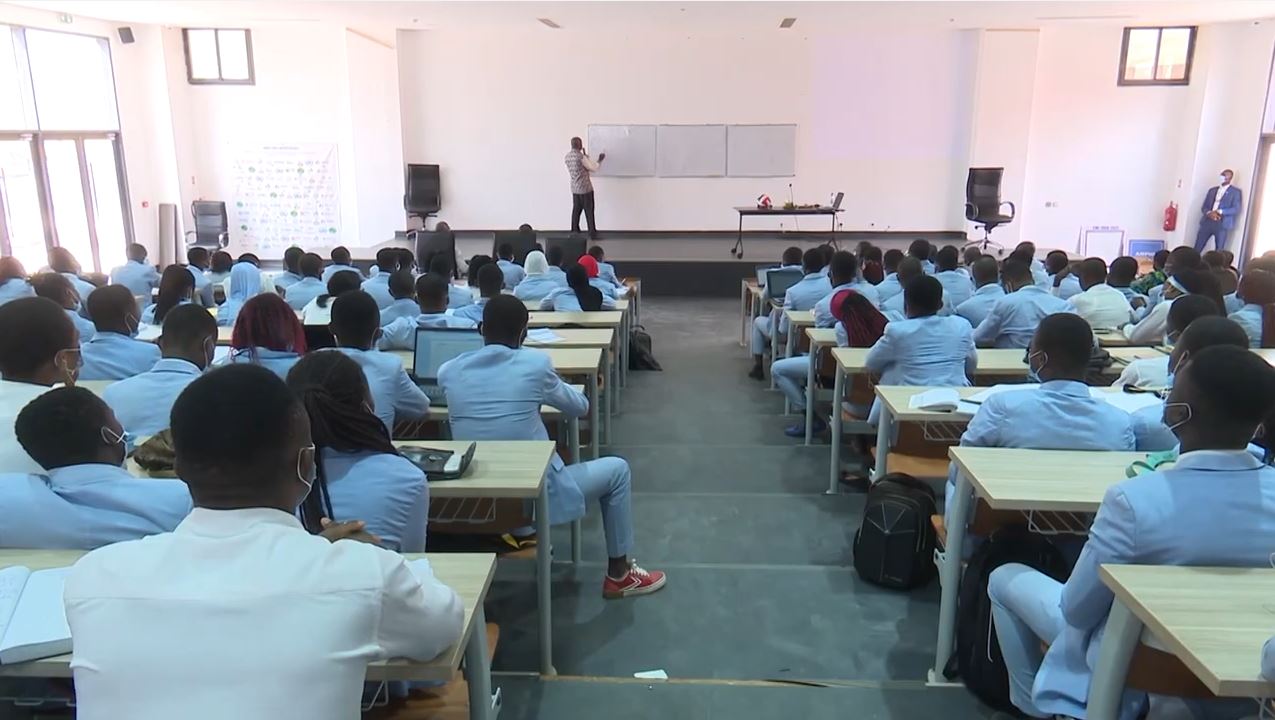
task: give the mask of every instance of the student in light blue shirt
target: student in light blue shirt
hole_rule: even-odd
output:
[[[133,243],[128,246],[127,251],[128,260],[126,264],[113,270],[110,275],[110,283],[114,285],[122,285],[129,289],[134,296],[143,298],[140,304],[144,307],[150,305],[152,292],[158,287],[160,280],[160,275],[155,266],[146,262],[147,256],[147,250],[142,244]]]
[[[599,245],[594,245],[589,248],[588,253],[597,262],[598,268],[598,278],[618,288],[622,288],[626,287],[619,279],[614,269],[613,265],[605,261],[605,254],[603,248]]]
[[[514,251],[512,245],[508,243],[502,243],[497,251],[498,257],[497,264],[503,275],[503,288],[511,290],[517,286],[526,276],[524,269],[514,261]]]
[[[994,257],[988,255],[977,258],[970,269],[972,278],[976,288],[970,298],[955,307],[955,314],[966,319],[972,327],[976,327],[986,318],[992,307],[1005,293],[999,282],[999,266]]]
[[[1045,264],[1049,282],[1049,289],[1056,296],[1066,300],[1083,291],[1079,278],[1071,267],[1071,263],[1067,253],[1060,250],[1054,250],[1047,254]]]
[[[0,482],[0,546],[10,548],[91,550],[108,544],[171,531],[191,512],[192,504],[186,485],[178,479],[138,479],[122,468],[126,455],[126,433],[105,403],[85,388],[60,387],[36,397],[19,412],[14,428],[18,442],[46,471],[41,474],[3,476]]]
[[[252,298],[261,293],[261,277],[259,269],[250,262],[238,262],[231,268],[229,292],[225,302],[220,306],[217,316],[218,326],[235,326],[240,309]]]
[[[597,261],[590,255],[586,254],[580,257],[576,262],[586,270],[589,284],[600,291],[606,297],[613,299],[623,298],[627,293],[627,288],[617,286],[599,277],[599,267]]]
[[[544,274],[564,287],[567,283],[564,266],[566,261],[564,251],[561,246],[550,246],[546,252],[546,256],[548,264]]]
[[[230,345],[231,353],[225,361],[230,364],[241,363],[257,364],[271,370],[282,378],[307,350],[304,329],[294,311],[278,296],[272,293],[263,293],[251,298],[244,305],[235,324]]]
[[[302,257],[307,253],[299,247],[291,246],[285,250],[282,258],[285,270],[274,277],[273,281],[276,287],[286,292],[293,285],[301,281],[306,276],[300,265]],[[320,257],[320,272],[322,268],[322,262]]]
[[[1245,304],[1238,310],[1229,314],[1230,319],[1239,324],[1245,331],[1250,341],[1250,347],[1257,348],[1275,344],[1275,337],[1264,338],[1264,328],[1268,326],[1275,328],[1275,317],[1268,322],[1267,318],[1275,311],[1275,274],[1261,269],[1246,269],[1236,293],[1243,298]]]
[[[132,377],[150,370],[161,358],[161,351],[156,344],[135,339],[140,323],[137,301],[128,289],[122,286],[109,286],[95,290],[89,297],[87,305],[97,331],[92,340],[81,345],[83,363],[79,377],[84,380],[117,380]]]
[[[206,272],[211,264],[210,252],[204,247],[195,246],[187,249],[187,268],[195,282],[195,292],[194,297],[204,308],[216,307],[215,287],[212,279]],[[228,254],[218,250],[218,254],[229,258]]]
[[[577,264],[570,267],[566,273],[567,287],[556,289],[543,299],[540,306],[542,310],[552,310],[560,312],[570,312],[611,310],[615,309],[615,301],[590,284],[586,268]]]
[[[876,285],[880,303],[883,304],[896,295],[902,293],[902,287],[897,278],[897,270],[898,266],[905,256],[903,252],[897,249],[890,249],[883,254],[883,269],[886,274],[880,283]]]
[[[1275,537],[1275,470],[1248,453],[1245,448],[1275,405],[1275,371],[1256,354],[1235,347],[1211,347],[1200,352],[1183,366],[1164,409],[1164,419],[1180,442],[1180,455],[1172,468],[1141,475],[1110,486],[1102,500],[1077,563],[1064,584],[1022,564],[1008,563],[991,572],[988,587],[993,623],[1008,673],[1011,702],[1030,717],[1085,717],[1090,698],[1094,665],[1113,603],[1113,592],[1099,579],[1102,565],[1140,565],[1269,568]],[[1118,714],[1124,720],[1136,717],[1146,702],[1145,694],[1129,689],[1119,701]],[[1211,701],[1191,701],[1190,714],[1195,717],[1217,716]],[[1032,425],[1049,427],[1038,419]]]
[[[930,257],[934,254],[934,247],[929,241],[922,239],[916,239],[910,243],[907,253],[908,257],[915,258],[920,264],[924,273],[928,275],[935,273],[935,266]]]
[[[285,287],[279,285],[280,276],[275,277],[275,285],[283,289],[283,297],[289,306],[296,311],[301,311],[313,300],[327,291],[327,285],[320,277],[322,273],[322,258],[314,253],[303,253],[297,263],[299,274]]]
[[[939,316],[944,304],[943,285],[934,276],[920,275],[905,282],[903,293],[906,319],[891,321],[880,338],[867,353],[865,364],[867,371],[880,375],[879,385],[930,385],[948,387],[969,386],[968,375],[976,369],[978,359],[969,324],[961,318]],[[879,404],[875,402],[868,422],[875,423],[879,415]],[[912,257],[900,265],[900,273],[905,266],[920,264]]]
[[[64,276],[72,285],[83,302],[87,302],[88,296],[98,287],[81,277],[79,263],[69,250],[63,247],[54,247],[48,251],[49,269]],[[88,317],[87,309],[82,304],[78,310],[83,317]]]
[[[210,365],[214,356],[217,338],[217,325],[211,315],[203,308],[189,303],[172,309],[165,315],[162,332],[158,342],[163,357],[149,371],[109,384],[101,394],[127,432],[137,436],[150,436],[168,428],[171,409],[178,395]]]
[[[362,290],[372,296],[381,310],[387,308],[396,300],[389,291],[388,286],[390,275],[398,269],[400,256],[396,248],[381,248],[376,255],[376,265],[378,272],[362,284]]]
[[[385,426],[386,431],[392,433],[396,422],[419,420],[429,411],[429,400],[419,387],[410,379],[402,362],[396,355],[375,349],[382,334],[375,302],[365,293],[357,291],[344,294],[334,300],[330,327],[337,343],[337,350],[353,359],[363,370],[372,400],[372,411]]]
[[[1066,301],[1054,296],[1033,283],[1029,266],[1016,259],[1006,259],[1001,270],[1001,282],[1006,295],[995,302],[985,318],[974,330],[974,340],[979,347],[1011,348],[1026,348],[1043,318],[1054,313],[1074,312],[1074,308]]]
[[[1040,387],[1001,392],[986,398],[959,441],[962,446],[1016,448],[1048,450],[1093,450],[1130,451],[1135,448],[1135,433],[1129,413],[1091,395],[1085,380],[1094,343],[1093,333],[1088,324],[1076,314],[1063,312],[1049,315],[1041,320],[1028,349],[1029,378]],[[956,468],[953,464],[949,472],[946,495],[947,507],[951,507],[956,484]],[[959,531],[948,517],[948,532]],[[1023,275],[1029,277],[1026,266],[1021,266]]]
[[[898,280],[905,289],[914,279],[925,275],[920,262],[913,257],[908,257],[901,262],[896,274]],[[905,292],[895,295],[881,304],[881,311],[891,321],[898,321],[906,318],[905,299]],[[944,316],[951,315],[953,309],[945,289],[942,295],[942,304],[938,314]]]
[[[331,264],[325,269],[321,278],[325,284],[336,272],[346,270],[356,272],[362,279],[363,273],[352,262],[350,251],[343,246],[336,246],[330,253]]]
[[[156,301],[145,308],[142,313],[141,322],[147,325],[162,325],[167,313],[179,305],[191,303],[195,288],[195,282],[191,273],[182,265],[169,265],[161,277],[158,295]],[[212,320],[212,315],[206,312]]]
[[[832,299],[840,290],[852,290],[862,295],[876,305],[877,296],[875,287],[863,281],[858,274],[858,262],[854,255],[846,251],[841,251],[834,254],[831,260],[828,278],[832,286],[831,291],[817,302],[813,309],[815,328],[833,328],[836,322],[831,307]]]
[[[547,275],[548,263],[543,252],[536,250],[529,253],[525,259],[525,268],[526,276],[514,289],[514,296],[523,301],[541,301],[554,291],[565,287],[565,278],[560,281]]]
[[[409,270],[401,269],[391,275],[388,286],[391,294],[395,299],[390,306],[380,311],[380,322],[383,327],[401,318],[408,318],[414,320],[420,313],[420,308],[416,298],[416,279]]]
[[[448,399],[452,435],[458,440],[547,440],[548,436],[539,410],[543,404],[556,408],[568,417],[584,417],[590,408],[586,397],[562,381],[543,352],[522,348],[529,316],[526,306],[515,298],[501,295],[489,301],[481,324],[485,347],[450,360],[440,368],[438,380]],[[664,573],[642,569],[628,558],[634,544],[631,503],[631,472],[624,459],[611,457],[567,465],[554,453],[547,476],[551,523],[565,524],[585,515],[587,505],[596,502],[601,506],[608,565],[603,587],[604,598],[618,598],[653,593],[665,585]]]
[[[454,276],[454,259],[444,253],[436,253],[429,261],[429,273],[437,275],[447,280],[447,307],[453,310],[474,303],[474,296],[468,287],[463,287],[452,284],[452,280]]]
[[[949,306],[955,308],[967,300],[973,295],[974,287],[969,276],[958,269],[960,254],[956,246],[948,245],[939,250],[936,256],[936,265],[937,271],[934,276],[938,279],[944,288]]]
[[[772,269],[798,271],[803,269],[803,252],[799,247],[791,246],[784,250],[781,256],[781,262],[779,266]],[[763,287],[761,293],[761,300],[764,305],[768,305],[773,298],[768,287]]]
[[[80,313],[81,301],[74,288],[66,277],[58,273],[46,272],[32,276],[30,283],[35,295],[51,300],[64,310],[75,326],[82,344],[92,339],[96,333],[95,325]]]
[[[481,297],[474,303],[457,309],[451,312],[454,316],[471,321],[476,325],[480,322],[486,305],[490,299],[501,294],[505,276],[498,265],[494,263],[489,263],[479,267],[477,279]]]
[[[0,305],[15,299],[35,296],[34,290],[31,286],[24,268],[16,258],[10,256],[0,258]]]
[[[1139,266],[1135,258],[1128,256],[1121,256],[1112,261],[1108,269],[1107,284],[1121,292],[1139,315],[1138,320],[1147,310],[1148,300],[1146,296],[1139,293],[1131,286],[1136,278]]]
[[[804,277],[789,288],[785,295],[782,310],[777,310],[768,315],[755,318],[753,331],[751,348],[754,358],[754,366],[748,377],[764,380],[763,361],[767,342],[778,342],[778,339],[786,334],[788,327],[784,311],[791,310],[813,310],[817,303],[832,292],[831,280],[820,272],[823,267],[823,253],[817,248],[811,248],[803,253],[802,260]]]
[[[417,279],[416,294],[419,305],[419,314],[412,317],[402,317],[382,327],[377,347],[382,350],[414,350],[417,328],[474,328],[478,324],[472,320],[449,313],[447,309],[447,296],[449,284],[445,277],[432,272]]]

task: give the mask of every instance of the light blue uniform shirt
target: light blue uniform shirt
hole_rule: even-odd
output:
[[[476,324],[472,320],[445,313],[424,313],[412,318],[400,318],[382,328],[382,335],[378,343],[378,350],[414,350],[417,328],[475,328]]]
[[[408,318],[414,320],[420,313],[420,308],[418,304],[414,299],[408,298],[396,299],[389,307],[381,310],[380,317],[382,328],[400,318]]]
[[[501,259],[496,262],[504,277],[504,288],[508,289],[512,289],[518,285],[526,276],[525,270],[519,265],[509,260]]]
[[[326,448],[321,451],[325,478],[335,520],[361,520],[365,522],[367,531],[381,538],[383,547],[395,552],[424,552],[428,519],[429,493],[425,473],[402,456],[373,452],[345,453]]]
[[[1269,568],[1271,547],[1275,545],[1275,470],[1242,450],[1232,451],[1196,451],[1182,454],[1172,468],[1127,479],[1108,489],[1092,524],[1086,544],[1061,593],[1062,630],[1048,650],[1035,678],[1032,701],[1043,712],[1077,717],[1085,714],[1090,684],[1114,594],[1098,577],[1102,564]],[[1260,658],[1251,659],[1255,676]]]
[[[799,281],[790,287],[784,297],[783,309],[799,311],[813,310],[819,301],[830,294],[832,290],[831,282],[828,278],[818,273],[812,273],[806,275]],[[788,324],[785,315],[780,314],[780,333],[786,333]]]
[[[159,286],[160,275],[154,266],[144,262],[139,262],[130,260],[124,265],[113,270],[110,276],[110,284],[126,286],[134,296],[141,296],[145,298],[140,302],[144,307],[152,302],[152,291]]]
[[[162,325],[162,321],[158,323],[155,320],[156,311],[157,307],[157,303],[152,303],[143,310],[141,318],[141,323],[149,325]],[[191,304],[191,300],[181,300],[168,311],[170,312],[177,307],[182,305]]]
[[[582,311],[580,304],[574,290],[568,287],[561,287],[556,289],[541,301],[540,309],[563,312]],[[615,300],[602,293],[601,310],[611,310],[615,308]]]
[[[934,275],[936,270],[936,266],[932,261],[928,260],[922,260],[921,264],[923,272],[928,275]]]
[[[612,284],[617,287],[623,287],[623,283],[621,283],[613,267],[610,263],[600,261],[597,263],[599,272],[598,277]]]
[[[955,314],[966,319],[973,327],[977,327],[986,317],[995,303],[1005,295],[1003,287],[996,283],[990,283],[975,290],[969,299],[955,306]]]
[[[98,332],[90,341],[81,345],[81,352],[83,363],[79,377],[83,380],[118,380],[132,377],[151,370],[160,360],[162,355],[159,348],[155,343],[142,341],[114,332]]]
[[[288,290],[293,285],[303,280],[305,276],[287,270],[276,275],[273,280],[275,286],[284,290]]]
[[[327,292],[326,283],[317,278],[307,277],[293,283],[285,289],[284,298],[289,306],[298,311],[302,310],[306,305],[319,296]]]
[[[448,284],[448,309],[454,309],[466,306],[474,303],[475,299],[471,290],[466,286],[460,286]]]
[[[1245,304],[1238,310],[1232,313],[1228,317],[1241,326],[1249,337],[1250,348],[1260,348],[1262,339],[1262,328],[1263,306],[1255,304]]]
[[[835,326],[837,322],[831,311],[831,303],[834,296],[844,290],[853,290],[863,294],[859,287],[854,283],[844,283],[831,289],[831,291],[817,302],[813,309],[815,328],[830,328]]]
[[[1228,316],[1238,311],[1245,306],[1244,300],[1240,299],[1237,293],[1231,293],[1223,297],[1225,310]]]
[[[885,303],[893,296],[901,293],[902,289],[901,285],[897,278],[897,273],[888,273],[876,287],[881,304]]]
[[[0,476],[0,547],[38,549],[93,549],[106,545],[171,531],[191,512],[192,503],[187,486],[181,480],[136,478],[121,467],[105,464],[83,464],[56,469],[43,474],[11,474]]]
[[[186,360],[175,358],[165,358],[160,360],[148,371],[108,385],[102,393],[102,398],[111,408],[126,431],[138,436],[150,436],[170,427],[170,413],[177,396],[192,382],[200,376],[202,371],[195,365]]]
[[[361,286],[362,290],[372,296],[376,301],[379,309],[384,309],[388,307],[393,303],[395,299],[389,292],[388,285],[390,274],[386,273],[380,273],[363,282]]]
[[[962,319],[954,317],[930,316],[889,322],[883,334],[866,354],[865,365],[868,370],[881,375],[880,385],[930,385],[952,387],[968,386],[967,374],[977,367],[977,352],[973,343],[971,326]]]
[[[980,347],[1013,348],[1027,348],[1041,320],[1048,315],[1062,312],[1075,313],[1074,307],[1068,302],[1052,295],[1048,291],[1036,286],[1027,286],[1006,295],[995,302],[987,316],[974,330],[974,340]]]
[[[881,305],[880,311],[892,322],[906,319],[905,304],[905,293],[895,295]],[[937,314],[941,316],[949,316],[953,314],[953,305],[945,289],[942,294],[942,304]]]
[[[520,300],[527,301],[538,301],[542,300],[556,290],[566,287],[565,279],[556,279],[546,275],[530,275],[523,279],[514,289],[514,296]]]
[[[94,338],[96,334],[96,326],[89,320],[84,317],[74,310],[64,309],[64,310],[75,326],[79,335],[81,346],[85,343]]]
[[[1053,275],[1048,276],[1049,289],[1057,296],[1065,300],[1084,291],[1080,285],[1078,277],[1074,274],[1068,274],[1055,288]]]
[[[288,351],[278,351],[260,347],[254,347],[231,352],[225,361],[230,364],[245,363],[257,364],[274,372],[282,378],[286,379],[287,374],[300,358],[296,352]]]
[[[500,345],[488,345],[479,350],[463,354],[440,367],[438,382],[447,395],[452,436],[457,440],[548,440],[548,435],[540,413],[541,404],[556,408],[569,418],[581,418],[589,411],[589,403],[584,394],[571,388],[554,371],[548,355],[531,349],[514,349]],[[554,452],[547,476],[551,520],[553,524],[567,523],[584,516],[585,498],[579,487],[564,471],[566,466]]]
[[[550,278],[558,282],[563,286],[567,286],[566,272],[561,267],[550,265],[546,268],[545,276]]]
[[[198,298],[203,307],[216,307],[214,292],[214,281],[200,269],[191,265],[186,265],[187,269],[195,280],[194,297]]]
[[[325,285],[336,272],[345,271],[351,271],[356,273],[362,279],[364,274],[355,266],[346,264],[331,264],[325,268],[321,278]]]
[[[84,317],[88,318],[87,307],[87,303],[89,296],[98,287],[87,281],[73,273],[60,273],[69,280],[79,296],[81,301],[79,312]]]
[[[374,412],[391,434],[396,420],[416,420],[425,416],[429,408],[429,400],[423,392],[409,377],[399,357],[379,350],[363,350],[352,348],[336,348],[360,365],[366,378],[373,401]]]
[[[599,277],[589,279],[589,284],[600,291],[604,296],[613,299],[619,298],[618,288],[613,284]]]
[[[230,275],[230,285],[225,302],[220,306],[216,319],[219,326],[233,327],[237,319],[238,314],[243,305],[250,299],[261,292],[260,270],[250,263],[242,262],[233,265]]]
[[[22,278],[13,278],[0,284],[0,306],[15,299],[35,296],[34,291],[28,281]]]
[[[970,298],[974,291],[974,286],[967,276],[955,270],[937,272],[934,276],[943,287],[951,306],[955,308]]]
[[[450,313],[455,317],[470,321],[476,325],[482,321],[484,310],[490,298],[480,298],[472,304],[456,309]]]

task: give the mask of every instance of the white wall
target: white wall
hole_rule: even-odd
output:
[[[350,243],[359,247],[371,247],[391,238],[405,227],[405,213],[403,209],[404,170],[397,53],[393,46],[347,29],[345,35],[348,64],[349,100],[357,206],[357,240]]]
[[[571,208],[563,157],[571,135],[584,135],[590,123],[798,123],[797,176],[792,180],[797,201],[824,202],[838,189],[847,192],[846,229],[958,229],[969,135],[969,106],[973,77],[973,36],[969,33],[917,30],[889,34],[862,32],[820,36],[768,32],[756,36],[626,33],[401,31],[398,38],[405,160],[442,165],[444,217],[455,227],[500,228],[527,222],[541,228],[565,228]],[[780,201],[788,196],[788,179],[696,178],[600,178],[595,178],[599,221],[603,228],[681,230],[732,229],[738,221],[730,206],[747,204],[764,191]]]

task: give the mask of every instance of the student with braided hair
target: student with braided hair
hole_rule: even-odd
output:
[[[357,363],[341,352],[321,351],[304,356],[287,374],[287,384],[308,414],[317,471],[313,488],[299,507],[302,524],[313,533],[321,530],[321,518],[364,520],[367,531],[380,538],[383,547],[400,552],[424,552],[429,496],[425,473],[396,452],[387,429],[372,409],[372,397],[363,371]]]
[[[232,352],[228,359],[228,363],[249,363],[261,365],[283,378],[307,349],[303,327],[293,311],[281,297],[268,293],[254,296],[244,304],[235,322],[230,345]]]

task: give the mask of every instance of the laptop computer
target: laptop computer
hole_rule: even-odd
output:
[[[832,205],[833,210],[835,211],[840,209],[844,198],[844,191],[836,193],[834,201]]]
[[[483,347],[483,340],[477,329],[455,328],[418,328],[415,341],[412,375],[413,379],[429,399],[432,405],[447,406],[446,397],[438,383],[438,370],[446,362],[460,355]]]
[[[772,299],[777,302],[782,302],[788,289],[802,279],[803,275],[802,271],[798,269],[772,269],[767,272],[767,292]]]
[[[756,267],[756,280],[759,287],[764,288],[766,287],[766,275],[771,270],[778,269],[778,266],[771,264],[767,265],[760,265]]]

